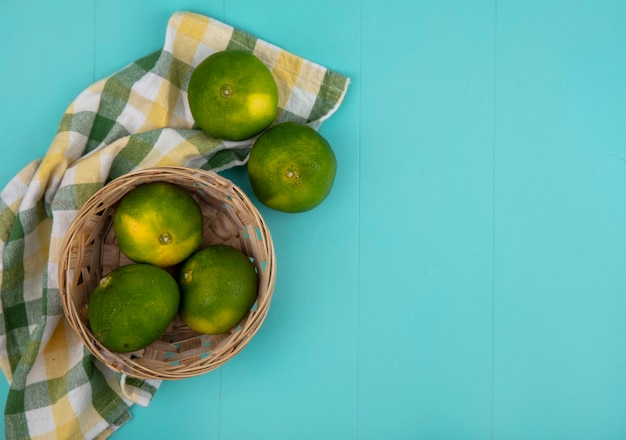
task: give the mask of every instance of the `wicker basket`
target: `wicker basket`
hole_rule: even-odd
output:
[[[260,327],[268,312],[275,282],[275,257],[271,235],[258,211],[243,192],[228,180],[210,171],[181,167],[160,167],[130,173],[112,181],[91,197],[83,206],[68,231],[62,246],[59,268],[59,281],[62,303],[67,319],[93,355],[113,370],[138,378],[181,379],[206,373],[221,366],[243,349]],[[259,281],[257,302],[237,327],[226,334],[216,335],[200,334],[190,330],[177,316],[162,336],[147,348],[131,353],[110,352],[95,339],[88,326],[87,305],[89,296],[100,279],[116,267],[133,263],[120,252],[112,228],[112,218],[116,205],[127,192],[139,185],[155,181],[168,181],[186,189],[200,204],[204,218],[203,245],[226,244],[237,248],[252,258],[259,274]]]

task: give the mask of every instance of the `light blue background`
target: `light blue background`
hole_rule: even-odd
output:
[[[0,0],[0,186],[31,160],[44,155],[66,107],[83,88],[162,46],[167,19],[176,9],[204,13],[349,76],[353,80],[343,106],[320,130],[333,146],[340,164],[335,186],[327,202],[311,212],[291,216],[259,207],[273,233],[279,268],[272,309],[261,331],[240,355],[220,369],[197,378],[164,383],[149,408],[133,407],[133,418],[113,438],[256,439],[626,439],[626,119],[626,1],[478,0],[467,1],[279,0],[166,1],[132,0]],[[244,168],[224,173],[251,194]],[[0,380],[0,395],[6,395],[8,384]]]

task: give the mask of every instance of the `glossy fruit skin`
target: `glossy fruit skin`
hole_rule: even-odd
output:
[[[215,52],[198,65],[192,73],[188,87],[188,99],[190,110],[195,121],[202,130],[214,138],[233,141],[239,141],[252,138],[270,126],[277,116],[278,108],[278,86],[271,72],[259,58],[248,52],[236,50]]]
[[[102,279],[91,294],[88,304],[88,317],[91,330],[96,339],[112,352],[132,352],[145,348],[161,336],[176,315],[180,301],[179,288],[174,278],[165,270],[149,264],[132,264],[117,268]]]
[[[126,194],[117,207],[113,217],[113,227],[120,250],[130,259],[136,262],[153,264],[160,267],[172,266],[184,260],[197,249],[202,239],[203,217],[200,207],[190,194],[183,189],[169,182],[152,182],[137,187]]]
[[[257,198],[265,205],[276,210],[291,213],[297,213],[311,210],[323,202],[329,195],[333,186],[337,169],[337,160],[330,144],[316,131],[308,126],[292,122],[285,122],[274,126],[265,132],[255,141],[247,164],[248,176],[253,190]]]
[[[224,245],[215,245],[201,249],[184,262],[179,272],[178,281],[181,293],[181,301],[179,313],[181,318],[191,329],[200,333],[211,334],[222,334],[237,326],[249,311],[257,298],[258,278],[255,267],[248,257],[240,251],[232,247]]]

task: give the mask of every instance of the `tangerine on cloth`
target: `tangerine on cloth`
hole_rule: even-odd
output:
[[[132,417],[129,409],[133,404],[148,405],[159,387],[160,381],[137,379],[120,375],[102,365],[88,352],[63,315],[57,276],[60,247],[66,231],[82,204],[107,182],[130,171],[154,166],[181,165],[218,171],[245,164],[253,141],[225,142],[207,136],[194,124],[187,102],[186,88],[192,71],[204,58],[217,51],[236,49],[252,51],[268,66],[276,78],[280,92],[278,121],[298,121],[316,128],[338,109],[347,91],[349,79],[320,65],[297,56],[241,30],[206,16],[188,12],[176,12],[168,19],[164,47],[91,86],[78,95],[62,117],[58,131],[43,158],[33,161],[14,177],[0,194],[0,367],[10,384],[5,410],[5,438],[106,438]]]

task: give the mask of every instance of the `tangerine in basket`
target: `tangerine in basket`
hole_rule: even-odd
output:
[[[212,245],[204,248],[196,252],[184,262],[180,270],[178,278],[181,295],[181,301],[179,313],[181,318],[191,329],[200,333],[213,334],[225,333],[239,324],[254,304],[257,296],[258,279],[255,267],[247,255],[228,245]]]
[[[175,279],[165,270],[149,264],[133,264],[118,267],[100,280],[90,297],[88,303],[88,317],[91,330],[96,339],[112,352],[130,352],[145,348],[161,336],[176,315],[180,301],[180,292]]]
[[[113,228],[121,251],[130,259],[136,262],[153,264],[160,267],[172,266],[184,260],[197,249],[202,239],[203,218],[200,206],[187,191],[169,182],[161,181],[140,185],[126,194],[117,207],[113,217]]]
[[[293,213],[307,211],[321,204],[328,196],[332,188],[336,173],[337,164],[335,155],[329,143],[316,131],[308,126],[292,122],[285,122],[274,126],[262,134],[255,142],[252,148],[247,165],[248,175],[253,191],[259,200],[268,207],[281,211]]]
[[[188,101],[193,118],[201,129],[215,138],[236,141],[248,139],[256,135],[268,127],[277,118],[278,90],[276,82],[271,72],[259,58],[248,52],[238,50],[215,52],[199,64],[192,73],[188,87]]]

